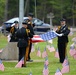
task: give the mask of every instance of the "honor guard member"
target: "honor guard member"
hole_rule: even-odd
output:
[[[23,21],[22,24],[22,28],[17,31],[16,34],[16,35],[18,39],[18,44],[17,45],[19,49],[19,57],[18,61],[20,61],[24,56],[24,65],[23,63],[22,67],[26,67],[26,48],[28,45],[28,38],[32,38],[33,36],[30,32],[30,30],[28,28],[27,30],[28,24],[26,21]]]
[[[56,31],[59,35],[60,33],[60,36],[58,36],[58,45],[57,43],[59,53],[60,61],[60,63],[63,63],[66,56],[66,49],[68,41],[68,35],[70,32],[70,31],[67,26],[66,24],[66,20],[64,18],[60,20],[61,24],[61,27],[60,25]]]
[[[33,14],[31,12],[30,14],[29,12],[27,21],[28,23],[28,28],[30,31],[30,33],[34,35],[34,32],[33,27],[36,25],[32,23],[33,18]],[[31,60],[30,53],[31,53],[32,43],[31,43],[29,38],[28,43],[29,45],[27,49],[28,49],[29,52],[27,52],[27,61],[32,62],[34,60]]]
[[[6,28],[6,30],[10,32],[11,33],[10,36],[10,42],[17,42],[18,40],[15,34],[18,29],[19,29],[18,26],[18,21],[14,21],[14,22],[11,26]]]

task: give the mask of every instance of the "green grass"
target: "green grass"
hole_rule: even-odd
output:
[[[35,52],[33,52],[31,53],[31,57],[34,61],[35,62],[27,63],[27,67],[25,68],[15,68],[15,64],[16,66],[17,62],[15,62],[12,61],[12,62],[7,61],[9,62],[3,61],[3,63],[5,67],[5,71],[4,72],[0,71],[0,75],[28,75],[30,72],[31,70],[32,74],[33,75],[44,75],[42,73],[44,65],[44,58],[38,57],[36,55],[37,51],[37,47],[39,46],[42,53],[46,45],[46,43],[40,43],[37,45],[35,45]],[[60,64],[58,59],[54,57],[54,52],[49,52],[47,49],[48,54],[48,58],[49,62],[48,68],[50,73],[49,75],[54,75],[56,71],[56,70],[59,66],[60,70],[62,67],[62,65]],[[67,49],[67,53],[70,64],[70,72],[65,74],[62,75],[76,75],[76,60],[72,58],[69,54],[69,48],[70,46],[73,42],[70,40],[75,36],[70,36],[69,39],[69,41]],[[7,42],[7,37],[6,37],[2,35],[1,37],[0,35],[0,48],[2,48],[6,46]],[[57,39],[56,37],[53,41],[53,45],[56,49],[57,47]]]

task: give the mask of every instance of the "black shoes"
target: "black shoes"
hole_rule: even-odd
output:
[[[29,59],[31,60],[27,60],[27,62],[33,62],[33,60]]]

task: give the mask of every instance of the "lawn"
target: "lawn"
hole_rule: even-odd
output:
[[[12,62],[8,61],[3,61],[3,63],[5,67],[5,71],[4,72],[0,71],[0,75],[29,75],[30,72],[32,72],[32,75],[44,75],[42,73],[44,66],[44,60],[46,59],[37,56],[36,54],[37,52],[37,48],[40,47],[40,50],[42,53],[47,43],[43,42],[45,43],[39,43],[36,45],[35,43],[35,51],[31,53],[31,57],[34,61],[35,62],[30,62],[28,63],[27,61],[27,67],[25,68],[15,68],[15,66],[17,63],[17,61],[10,61]],[[58,59],[54,57],[54,52],[49,52],[47,49],[49,63],[48,67],[49,71],[49,75],[55,75],[56,69],[58,68],[62,69],[62,65],[60,64]],[[62,75],[76,75],[76,60],[71,57],[69,53],[70,46],[73,42],[70,40],[76,35],[74,34],[73,36],[69,36],[69,41],[68,45],[67,50],[68,59],[70,64],[70,72],[65,74]],[[0,49],[5,47],[7,44],[7,37],[0,34]],[[57,46],[57,39],[56,37],[53,41],[53,44],[52,45],[56,48],[57,48],[56,44]]]

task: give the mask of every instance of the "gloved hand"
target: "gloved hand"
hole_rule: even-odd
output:
[[[60,36],[63,36],[63,33],[60,34],[58,36],[62,37]]]
[[[14,22],[11,26],[11,27],[15,26],[15,24]]]

